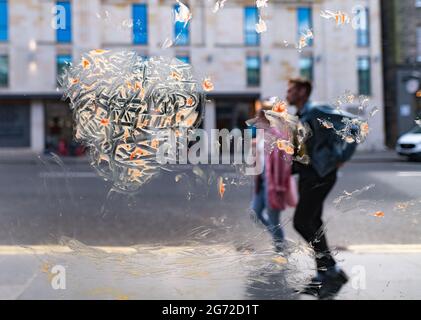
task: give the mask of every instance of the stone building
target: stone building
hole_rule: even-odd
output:
[[[383,20],[382,24],[383,34],[384,69],[385,113],[385,125],[386,141],[388,146],[393,147],[398,137],[415,126],[414,120],[418,117],[421,117],[421,9],[421,1],[417,0],[411,0],[403,1],[392,0],[388,1],[382,1],[382,12]]]
[[[193,18],[186,29],[174,23],[175,0],[81,0],[61,1],[39,0],[0,0],[0,148],[22,148],[40,152],[52,145],[57,145],[58,140],[71,144],[72,121],[67,104],[59,100],[61,95],[57,87],[57,77],[66,62],[77,63],[82,52],[98,48],[121,48],[138,51],[142,56],[169,55],[191,63],[198,78],[211,77],[216,89],[208,95],[211,102],[207,104],[204,128],[244,128],[245,120],[253,116],[258,99],[274,96],[284,97],[288,79],[297,76],[309,77],[314,83],[313,99],[331,102],[346,91],[370,96],[372,104],[381,109],[370,121],[371,133],[363,148],[371,150],[384,148],[384,136],[380,4],[379,0],[302,0],[298,1],[270,0],[260,13],[267,25],[267,32],[256,34],[255,29],[259,14],[253,1],[228,0],[218,12],[214,13],[214,0],[192,0],[184,2],[190,7]],[[321,11],[326,9],[334,11],[342,10],[350,15],[364,14],[367,27],[355,30],[350,23],[338,27],[335,22],[321,17]],[[308,28],[313,31],[314,39],[300,52],[296,48],[300,35]],[[65,26],[58,27],[57,13],[65,12]],[[164,40],[177,38],[176,44],[169,48],[163,48]]]

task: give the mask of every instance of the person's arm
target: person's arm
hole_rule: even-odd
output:
[[[350,160],[355,151],[357,147],[357,143],[353,142],[355,143],[345,143],[345,146],[342,153],[342,156],[339,162],[338,163],[337,168],[341,168],[344,164],[346,162]]]

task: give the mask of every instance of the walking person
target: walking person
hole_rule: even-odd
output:
[[[268,141],[278,139],[286,139],[286,133],[282,132],[278,129],[270,126],[270,124],[266,117],[263,109],[258,111],[255,126],[258,129],[263,129],[265,138],[256,140],[256,150],[258,165],[263,167],[262,174],[256,175],[255,182],[255,192],[252,203],[252,208],[260,222],[265,226],[272,236],[275,249],[278,253],[283,250],[284,240],[284,233],[280,221],[280,213],[288,206],[296,206],[296,201],[291,194],[295,185],[291,185],[291,165],[292,161],[291,157],[284,152],[275,147],[273,149],[268,145]],[[267,139],[270,135],[273,139]]]
[[[321,126],[319,120],[326,116],[328,111],[334,110],[326,106],[317,106],[309,101],[312,90],[312,85],[309,81],[297,79],[289,82],[287,94],[287,100],[289,104],[295,106],[301,123],[309,126],[312,132],[311,136],[304,142],[304,148],[310,160],[308,166],[294,161],[293,172],[299,174],[299,201],[294,214],[294,228],[309,244],[314,250],[317,269],[317,274],[305,288],[302,293],[314,295],[321,299],[332,298],[349,279],[346,275],[336,264],[328,245],[322,220],[323,204],[327,196],[334,186],[337,179],[337,171],[345,161],[349,160],[355,149],[356,144],[344,143],[333,130],[329,130]]]

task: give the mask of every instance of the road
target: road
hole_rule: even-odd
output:
[[[291,225],[293,211],[289,209],[282,213],[282,221],[288,238],[297,248],[287,260],[296,262],[294,266],[285,268],[283,260],[272,253],[268,234],[252,220],[249,205],[252,193],[252,178],[239,176],[231,166],[202,166],[203,175],[194,174],[191,166],[179,166],[172,172],[165,172],[144,187],[139,194],[132,196],[109,192],[110,184],[99,179],[89,165],[83,162],[59,163],[49,160],[30,159],[26,161],[3,161],[0,165],[0,258],[5,279],[0,279],[0,294],[7,298],[117,298],[121,297],[138,298],[297,298],[287,289],[302,281],[293,277],[298,269],[311,272],[312,264],[309,255]],[[351,262],[343,266],[350,274],[361,262],[367,274],[371,274],[372,290],[345,291],[343,298],[382,298],[419,298],[420,273],[411,275],[419,282],[398,278],[385,265],[395,266],[397,274],[402,266],[419,270],[421,265],[421,193],[420,188],[421,164],[402,161],[373,162],[358,161],[349,163],[340,171],[338,182],[326,202],[325,218],[329,243],[338,250],[338,259]],[[79,285],[62,293],[45,289],[49,272],[46,267],[60,262],[70,268],[68,278]],[[121,268],[132,277],[142,278],[143,294],[133,287],[133,280],[121,278]],[[219,176],[226,178],[227,189],[223,198],[219,196],[216,183]],[[288,280],[289,285],[277,285],[261,288],[274,274],[278,275],[275,282]],[[120,289],[113,288],[114,276],[120,274]],[[165,290],[156,289],[156,284],[166,278]],[[135,266],[141,265],[148,260],[148,272]],[[376,211],[384,211],[384,217],[374,217]],[[102,249],[114,248],[104,257]],[[124,251],[136,248],[133,256]],[[17,280],[10,279],[10,273],[16,274]],[[187,268],[188,276],[179,273]],[[250,278],[258,284],[250,286]],[[101,272],[96,270],[100,260]],[[136,271],[148,276],[137,276]],[[71,247],[71,253],[62,250]],[[174,177],[181,174],[179,182]]]
[[[203,177],[193,174],[191,166],[180,166],[173,172],[164,172],[150,183],[144,186],[139,194],[132,196],[114,193],[108,194],[111,184],[101,180],[87,164],[66,164],[62,167],[52,162],[31,161],[22,163],[0,163],[0,244],[41,244],[50,243],[65,235],[93,245],[128,245],[151,242],[167,242],[184,241],[187,234],[197,227],[215,228],[219,226],[245,228],[250,227],[249,206],[252,193],[252,179],[247,177],[239,178],[231,166],[203,167]],[[421,202],[411,203],[421,200],[421,191],[419,182],[421,178],[421,164],[405,162],[382,163],[349,163],[340,171],[338,181],[325,204],[325,218],[331,244],[342,247],[354,244],[398,244],[421,243]],[[333,201],[342,195],[344,191],[351,192],[370,186],[368,190],[357,196],[344,200],[336,208]],[[291,227],[292,210],[288,210],[282,214],[288,237],[295,238],[294,232]],[[219,198],[216,181],[219,176],[227,178],[227,188],[223,199]],[[384,218],[376,218],[371,215],[378,211],[384,211]],[[181,174],[182,178],[176,183],[175,176]],[[400,203],[408,208],[395,208]]]

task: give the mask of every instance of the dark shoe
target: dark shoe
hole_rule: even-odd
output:
[[[296,244],[292,241],[287,239],[285,239],[281,241],[274,241],[274,246],[275,252],[285,254],[285,255],[289,255],[293,253],[296,248]]]
[[[287,245],[283,242],[275,242],[274,245],[275,252],[279,253],[283,253],[287,251]]]
[[[321,287],[319,293],[318,298],[322,300],[333,299],[344,285],[348,282],[348,278],[344,271],[340,270],[335,270],[329,273],[329,271],[325,273]]]
[[[306,285],[303,289],[297,291],[300,294],[310,295],[315,297],[319,297],[319,293],[322,286],[322,282],[320,278],[318,277],[313,277],[310,283]]]

